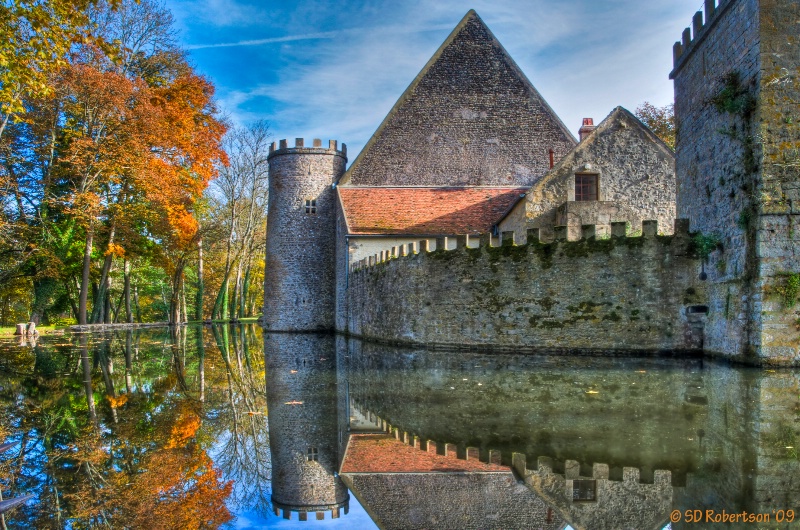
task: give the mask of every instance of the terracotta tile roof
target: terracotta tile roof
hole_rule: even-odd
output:
[[[491,229],[511,207],[517,203],[527,188],[515,187],[427,188],[421,187],[338,187],[351,235],[359,235],[452,235],[485,233]]]
[[[373,435],[351,435],[344,461],[341,469],[341,473],[402,473],[455,472],[511,472],[509,467],[486,463],[475,460],[466,460],[458,459],[452,456],[445,456],[426,452],[403,443],[393,437],[382,434]]]

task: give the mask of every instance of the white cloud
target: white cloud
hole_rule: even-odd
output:
[[[186,49],[191,50],[214,48],[246,46],[255,46],[267,44],[296,41],[307,40],[330,39],[336,36],[339,32],[333,31],[331,32],[322,32],[271,38],[244,40],[234,42],[199,44],[192,44],[185,46]]]
[[[420,0],[402,3],[362,1],[360,6],[346,1],[331,5],[321,2],[307,4],[287,18],[279,33],[289,36],[223,40],[218,44],[195,45],[194,49],[230,46],[269,46],[268,64],[251,67],[271,69],[267,81],[241,85],[219,86],[220,104],[236,123],[268,118],[277,137],[334,137],[349,144],[351,161],[408,85],[470,6],[458,0]],[[671,45],[690,21],[698,0],[633,1],[563,0],[557,4],[547,0],[473,0],[472,5],[569,128],[576,132],[582,117],[604,118],[617,104],[633,109],[646,99],[660,106],[671,101],[672,86],[667,77],[671,66]],[[208,17],[221,10],[229,12],[225,24],[248,12],[230,0],[216,0],[201,16]],[[280,22],[272,19],[270,28]]]

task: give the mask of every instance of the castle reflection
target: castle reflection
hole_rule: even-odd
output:
[[[348,507],[348,487],[380,528],[585,528],[590,529],[691,527],[682,514],[689,510],[772,515],[772,528],[792,528],[793,522],[775,520],[776,510],[797,509],[800,502],[800,465],[797,454],[800,411],[800,373],[736,368],[695,360],[489,355],[400,349],[332,336],[269,334],[265,339],[273,477],[273,507],[285,516],[327,510],[337,516]],[[681,520],[669,520],[675,509],[681,513]],[[738,528],[737,522],[714,526]]]

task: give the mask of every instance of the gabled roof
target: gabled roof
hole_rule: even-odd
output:
[[[401,96],[339,183],[343,185],[382,185],[465,186],[469,185],[530,186],[549,169],[549,149],[553,150],[557,160],[576,144],[575,139],[475,12],[470,10]]]
[[[378,235],[423,236],[473,234],[486,233],[519,201],[524,197],[525,188],[516,187],[435,188],[417,187],[337,187],[350,235]]]

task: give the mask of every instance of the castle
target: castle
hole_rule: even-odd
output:
[[[795,249],[796,200],[800,200],[799,64],[800,6],[795,0],[708,0],[673,49],[677,138],[675,155],[627,110],[618,107],[597,127],[587,118],[577,142],[474,11],[470,11],[415,78],[349,169],[345,144],[280,140],[270,151],[270,196],[266,262],[264,324],[272,331],[338,331],[378,341],[452,349],[583,351],[617,354],[705,353],[753,364],[800,366],[800,344],[795,306],[800,290],[800,265]]]

